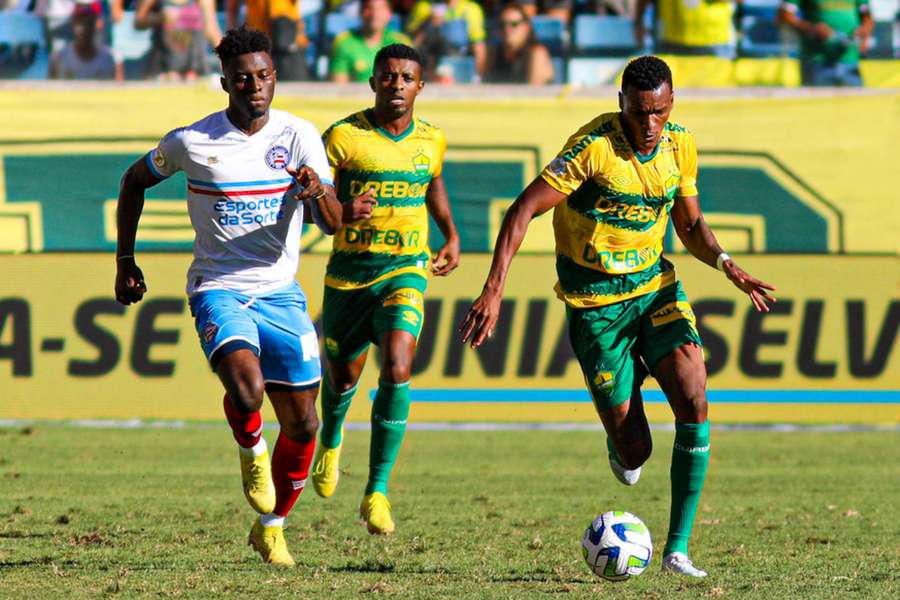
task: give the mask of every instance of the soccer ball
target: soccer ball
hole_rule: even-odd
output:
[[[595,518],[585,531],[582,543],[583,556],[588,565],[597,576],[612,581],[622,581],[642,573],[649,565],[652,554],[652,543],[649,530],[639,518],[627,512],[619,511],[608,511]]]

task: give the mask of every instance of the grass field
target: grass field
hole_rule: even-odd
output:
[[[579,545],[582,532],[594,515],[608,509],[628,510],[642,517],[654,535],[656,553],[661,550],[666,530],[669,495],[668,472],[672,433],[655,432],[656,449],[637,488],[625,488],[614,481],[604,459],[602,435],[595,431],[409,432],[391,489],[399,533],[389,538],[370,538],[355,516],[366,472],[368,432],[350,431],[345,446],[345,471],[338,493],[327,502],[305,491],[288,523],[287,538],[299,566],[290,571],[266,567],[244,543],[253,515],[241,496],[236,454],[226,428],[108,430],[39,426],[0,430],[0,598],[26,598],[119,596],[348,598],[363,594],[408,598],[790,598],[900,598],[900,436],[896,433],[810,433],[714,432],[712,462],[693,538],[692,557],[712,575],[701,582],[661,574],[658,553],[644,576],[616,585],[596,579],[582,562]]]

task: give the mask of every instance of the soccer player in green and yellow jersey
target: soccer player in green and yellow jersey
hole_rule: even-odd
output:
[[[394,43],[377,52],[370,84],[375,94],[374,108],[358,112],[332,125],[323,136],[339,199],[344,205],[344,228],[336,239],[326,272],[323,317],[326,357],[326,376],[322,394],[322,431],[313,469],[313,485],[320,497],[332,496],[338,482],[343,423],[365,363],[370,342],[380,346],[382,361],[379,384],[372,409],[369,476],[360,510],[371,534],[390,534],[395,527],[387,497],[387,482],[404,437],[409,410],[410,371],[423,321],[423,298],[429,273],[440,276],[449,274],[459,263],[459,238],[451,214],[441,170],[446,144],[442,130],[413,115],[414,102],[422,87],[422,58],[414,48]],[[432,216],[447,240],[432,262],[428,244],[428,214]]]
[[[462,339],[477,347],[494,331],[508,268],[532,218],[553,208],[558,273],[557,294],[567,307],[570,338],[598,412],[606,430],[609,462],[616,477],[627,486],[635,484],[651,451],[651,438],[639,387],[648,373],[656,378],[672,406],[676,421],[671,473],[672,495],[670,526],[662,569],[697,577],[707,575],[688,559],[688,542],[708,463],[709,435],[705,389],[706,373],[694,314],[671,263],[662,257],[663,237],[670,214],[678,236],[694,257],[723,271],[736,286],[748,294],[757,310],[767,311],[771,286],[748,275],[722,250],[700,213],[697,185],[697,152],[691,133],[668,120],[674,98],[669,67],[657,57],[642,57],[631,62],[624,71],[617,113],[602,114],[573,134],[561,152],[510,206],[498,236],[492,264],[482,295],[475,301],[461,326]]]

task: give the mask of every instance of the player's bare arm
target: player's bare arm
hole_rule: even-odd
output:
[[[301,191],[295,195],[294,199],[299,202],[303,202],[307,209],[304,214],[320,214],[327,234],[334,234],[341,228],[342,224],[341,216],[342,212],[342,207],[336,196],[333,186],[322,183],[316,172],[306,164],[297,169],[288,167],[285,169],[297,182],[301,187]]]
[[[491,267],[482,293],[474,302],[459,328],[463,344],[471,340],[471,348],[477,348],[492,334],[499,316],[503,290],[511,261],[524,239],[530,221],[553,208],[567,197],[539,177],[527,187],[511,206],[504,218],[496,243]]]
[[[451,213],[447,191],[442,175],[439,175],[431,180],[426,195],[426,203],[429,214],[434,219],[445,239],[445,244],[438,250],[433,259],[432,273],[437,276],[445,276],[458,267],[460,259],[460,239]]]
[[[140,302],[147,289],[143,274],[135,259],[135,242],[138,224],[143,207],[145,190],[161,182],[150,170],[147,165],[148,155],[145,155],[132,164],[121,179],[116,213],[117,235],[115,294],[117,301],[125,305]]]
[[[718,258],[723,252],[702,214],[697,196],[676,197],[671,215],[675,230],[679,238],[692,255],[708,265],[719,269]],[[775,298],[769,295],[768,291],[777,288],[754,277],[743,271],[730,257],[722,262],[721,267],[730,281],[737,287],[746,293],[757,310],[763,312],[769,312],[768,304],[776,302]]]

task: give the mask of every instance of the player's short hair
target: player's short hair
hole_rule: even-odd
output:
[[[269,37],[263,32],[250,28],[244,23],[239,28],[228,30],[216,47],[215,51],[223,65],[230,60],[240,55],[261,52],[271,53],[271,42]]]
[[[656,89],[664,83],[668,83],[671,89],[673,89],[671,70],[664,60],[654,56],[642,56],[631,61],[626,67],[623,74],[621,88],[623,92],[630,86],[640,91],[651,91]]]
[[[385,46],[378,51],[373,62],[373,72],[382,64],[389,59],[403,59],[410,60],[417,63],[422,68],[424,64],[424,60],[420,53],[414,48],[408,45],[395,43]]]

